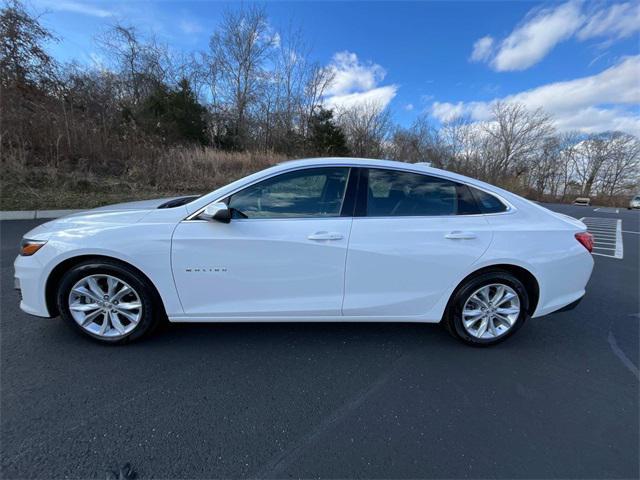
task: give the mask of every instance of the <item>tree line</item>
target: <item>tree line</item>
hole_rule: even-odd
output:
[[[0,12],[0,149],[3,172],[2,197],[37,195],[47,188],[100,192],[106,188],[121,189],[124,184],[131,191],[205,191],[258,168],[286,158],[309,156],[354,156],[424,162],[491,182],[536,199],[569,199],[578,195],[597,197],[604,203],[620,202],[638,190],[640,171],[640,146],[637,138],[619,131],[590,134],[557,131],[552,118],[541,110],[532,111],[519,104],[494,102],[490,120],[480,123],[461,116],[438,124],[427,114],[420,115],[409,127],[394,124],[390,110],[376,103],[360,103],[348,108],[328,109],[326,99],[336,72],[312,60],[302,32],[293,28],[275,33],[263,7],[246,5],[227,10],[211,37],[206,51],[178,53],[154,38],[145,37],[134,27],[116,23],[94,39],[102,55],[100,64],[59,63],[47,52],[47,45],[60,40],[17,0],[11,0]]]

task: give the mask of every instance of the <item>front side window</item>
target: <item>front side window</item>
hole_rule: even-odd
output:
[[[344,199],[349,172],[349,168],[343,167],[327,167],[298,170],[273,177],[246,188],[230,197],[228,205],[246,218],[283,218],[306,217],[339,217]]]
[[[435,216],[477,214],[479,211],[467,187],[452,181],[426,175],[392,170],[376,169],[370,169],[368,175],[368,185],[366,215],[375,217],[390,216]]]

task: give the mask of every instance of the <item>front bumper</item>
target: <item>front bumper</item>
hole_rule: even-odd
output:
[[[47,308],[45,294],[45,286],[43,278],[43,267],[37,259],[35,255],[27,257],[18,256],[14,263],[15,274],[14,275],[14,287],[20,291],[20,308],[26,313],[36,316],[49,318],[51,316]]]

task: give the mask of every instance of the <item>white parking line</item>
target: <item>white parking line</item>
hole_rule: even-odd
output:
[[[622,259],[623,257],[623,247],[622,230],[621,226],[622,224],[622,220],[618,220],[618,222],[616,228],[616,243],[617,241],[616,250],[616,257]]]
[[[619,208],[611,207],[600,207],[593,209],[594,212],[609,213],[614,214],[619,214]]]
[[[594,245],[592,254],[596,255],[619,259],[623,259],[623,248],[622,231],[621,226],[623,222],[619,219],[605,219],[597,217],[584,217],[580,219],[587,227],[587,230],[593,235]]]

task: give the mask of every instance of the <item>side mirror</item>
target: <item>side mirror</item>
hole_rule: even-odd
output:
[[[218,202],[208,205],[199,217],[205,220],[211,221],[215,220],[224,223],[230,223],[232,217],[231,210],[225,203],[221,202]]]

